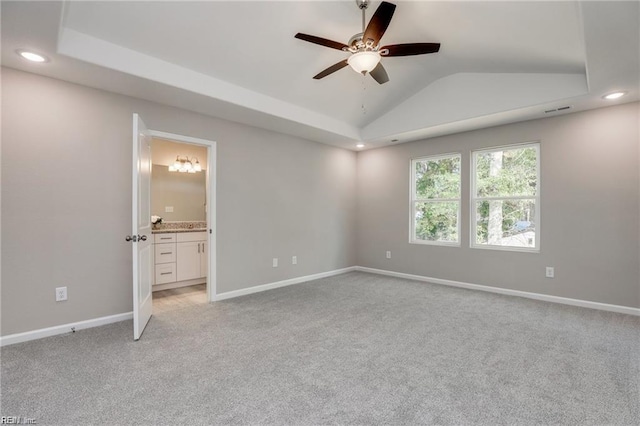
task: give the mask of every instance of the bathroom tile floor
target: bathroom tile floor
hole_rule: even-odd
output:
[[[166,290],[159,291],[153,293],[153,313],[155,314],[177,310],[207,303],[206,296],[206,285],[204,284],[197,285]]]

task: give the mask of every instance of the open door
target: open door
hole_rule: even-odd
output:
[[[153,266],[150,203],[151,171],[151,134],[137,113],[133,115],[133,156],[132,201],[132,235],[126,239],[133,242],[132,258],[133,264],[133,306],[134,340],[139,340],[152,314],[152,270]]]

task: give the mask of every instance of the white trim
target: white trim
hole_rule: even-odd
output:
[[[133,312],[128,312],[119,314],[96,318],[88,320],[71,323],[20,333],[0,337],[0,346],[5,346],[52,336],[70,333],[74,331],[96,327],[109,324],[133,319]]]
[[[226,292],[214,295],[213,301],[219,301],[269,290],[282,287],[296,284],[337,275],[357,270],[356,266],[344,268],[295,278],[294,278],[256,286],[233,291]]]
[[[583,300],[543,294],[509,289],[469,283],[437,278],[423,276],[365,267],[356,266],[355,270],[363,272],[396,277],[425,282],[436,284],[469,289],[525,298],[580,307],[613,312],[637,316],[640,316],[640,308],[636,308]]]
[[[159,284],[154,284],[152,290],[154,292],[166,290],[179,288],[197,285],[206,284],[206,277],[202,278],[198,278],[189,280]]]

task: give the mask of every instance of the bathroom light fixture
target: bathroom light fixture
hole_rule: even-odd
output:
[[[168,169],[170,172],[193,173],[202,171],[202,168],[196,156],[191,159],[187,156],[182,156],[178,155],[173,165],[170,165]]]
[[[378,64],[380,62],[381,56],[377,51],[361,51],[351,55],[347,60],[348,63],[355,72],[362,73],[371,72]]]
[[[15,52],[22,57],[22,58],[32,62],[41,63],[48,62],[49,60],[46,56],[30,51],[22,49],[20,49]]]
[[[614,92],[603,96],[604,99],[609,100],[614,100],[619,98],[625,95],[627,93],[625,92]]]
[[[361,143],[360,143],[355,146],[358,148],[364,148],[365,145]]]

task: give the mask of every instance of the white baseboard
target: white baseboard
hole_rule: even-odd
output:
[[[408,279],[436,284],[514,296],[562,304],[640,316],[640,308],[629,307],[542,294],[502,288],[462,282],[371,268],[358,266],[354,266],[336,270],[304,276],[214,295],[213,300],[219,301],[264,291],[355,271],[365,272]],[[108,316],[20,333],[0,337],[0,347],[28,341],[72,332],[72,329],[80,330],[133,319],[133,312]]]
[[[70,333],[74,330],[76,331],[132,319],[133,317],[133,311],[127,313],[117,314],[78,322],[65,324],[57,326],[4,336],[0,338],[0,346],[4,346],[43,338],[63,334]]]
[[[176,282],[161,284],[154,284],[152,288],[152,292],[162,291],[164,290],[180,288],[190,286],[202,284],[206,284],[206,278],[200,278],[196,279],[189,280]]]
[[[213,301],[219,301],[255,293],[282,287],[301,283],[322,278],[333,276],[349,272],[355,271],[357,267],[353,266],[345,268],[304,276],[266,284],[256,286],[238,290],[217,294],[213,296]]]
[[[420,281],[449,286],[482,291],[526,298],[562,304],[582,307],[639,316],[640,316],[640,308],[629,307],[582,300],[529,292],[482,285],[429,277],[372,268],[357,266],[353,269],[359,271]]]

